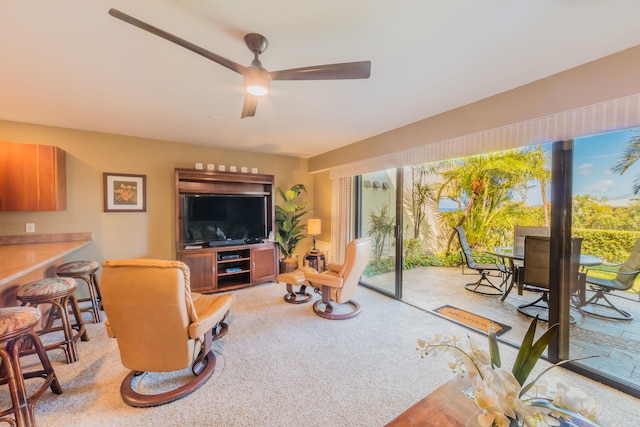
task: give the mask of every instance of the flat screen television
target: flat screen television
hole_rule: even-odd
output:
[[[265,238],[271,230],[269,228],[267,211],[268,207],[266,196],[236,195],[187,194],[180,194],[181,219],[181,241],[186,244],[209,244],[214,245],[218,242],[232,241],[234,242],[247,239],[253,241]]]

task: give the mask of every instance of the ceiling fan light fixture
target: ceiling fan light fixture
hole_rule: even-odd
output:
[[[246,91],[251,95],[260,96],[268,95],[271,79],[267,71],[259,67],[253,66],[249,66],[244,76],[244,83]]]
[[[246,67],[147,23],[111,7],[108,13],[115,18],[176,44],[208,59],[232,71],[242,75],[246,93],[241,118],[254,116],[259,97],[269,94],[271,80],[330,80],[353,79],[369,79],[371,70],[371,61],[365,61],[318,65],[281,70],[269,72],[262,67],[259,57],[267,48],[269,43],[265,36],[255,33],[249,33],[244,36],[244,40],[247,47],[253,54],[254,58],[250,66]]]

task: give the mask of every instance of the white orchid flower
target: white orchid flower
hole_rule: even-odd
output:
[[[587,396],[582,390],[559,383],[552,387],[539,378],[550,368],[545,369],[532,383],[524,384],[539,355],[551,337],[552,327],[535,343],[533,341],[537,319],[534,319],[524,340],[512,371],[501,368],[497,342],[490,332],[489,337],[490,353],[483,349],[475,336],[471,336],[461,339],[454,335],[444,335],[436,334],[428,340],[418,339],[418,347],[421,357],[443,353],[450,354],[451,360],[447,365],[455,372],[466,371],[473,389],[473,398],[476,404],[482,411],[478,417],[478,423],[483,427],[510,427],[512,421],[517,420],[526,426],[535,427],[560,426],[557,416],[549,405],[530,404],[533,397],[551,402],[556,406],[579,413],[595,421],[595,400]],[[492,364],[492,354],[496,358]]]

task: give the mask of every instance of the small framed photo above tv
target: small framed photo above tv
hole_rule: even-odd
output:
[[[146,175],[141,175],[123,174],[104,172],[103,177],[104,212],[146,212]]]

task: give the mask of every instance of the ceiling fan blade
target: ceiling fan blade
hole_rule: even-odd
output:
[[[176,44],[192,51],[225,67],[238,73],[243,74],[247,67],[209,51],[183,39],[151,25],[139,20],[116,9],[111,8],[108,13],[114,17],[165,39]]]
[[[258,101],[259,96],[252,95],[247,93],[245,96],[242,113],[241,115],[241,119],[247,117],[251,117],[255,116],[256,109]]]
[[[370,77],[371,65],[371,61],[355,62],[332,64],[304,67],[292,69],[275,71],[269,73],[272,80],[324,80],[347,79],[366,79]]]

